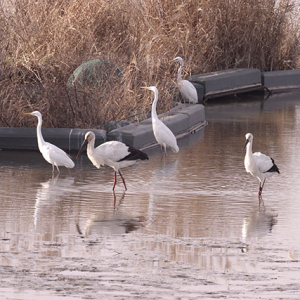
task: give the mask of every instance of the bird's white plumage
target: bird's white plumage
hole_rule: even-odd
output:
[[[120,171],[121,168],[127,167],[134,164],[139,158],[143,160],[148,159],[148,155],[136,149],[130,147],[121,142],[117,141],[109,141],[102,144],[95,148],[95,134],[90,131],[85,134],[85,138],[77,157],[78,158],[87,143],[87,153],[88,157],[94,166],[98,168],[102,166],[106,165],[114,169],[115,173],[113,188],[113,191],[117,182],[116,176],[116,172],[118,172],[122,179],[125,189],[127,190],[126,184],[124,179]]]
[[[37,131],[37,137],[39,150],[44,158],[48,163],[52,164],[53,170],[54,173],[54,166],[56,167],[59,172],[59,166],[63,166],[67,168],[73,168],[75,165],[73,161],[71,159],[63,150],[52,144],[45,141],[44,141],[41,130],[42,124],[42,116],[40,112],[39,111],[35,111],[31,113],[26,113],[27,115],[31,115],[36,117],[38,118]]]
[[[255,153],[252,152],[253,140],[253,136],[250,132],[245,135],[246,140],[246,144],[245,145],[246,149],[246,153],[244,161],[245,168],[247,172],[251,174],[252,176],[257,177],[260,182],[260,193],[262,189],[265,181],[265,179],[270,177],[275,173],[273,172],[278,172],[279,174],[279,171],[277,167],[271,157],[268,156],[259,152],[255,152]],[[273,167],[275,169],[271,171],[270,171]]]
[[[255,152],[254,154],[253,152],[253,158],[259,170],[259,172],[264,173],[268,171],[268,170],[272,168],[273,164],[272,159],[268,156],[259,152]]]
[[[156,87],[154,86],[146,87],[146,89],[153,91],[155,96],[154,99],[152,106],[152,114],[151,112],[152,122],[153,132],[156,140],[159,145],[164,148],[165,152],[167,147],[171,148],[172,151],[176,153],[179,151],[179,147],[178,147],[176,138],[172,131],[158,118],[157,114],[156,109],[158,98],[158,91]]]
[[[180,91],[181,95],[185,102],[186,101],[192,103],[198,103],[198,96],[197,91],[195,87],[190,81],[184,79],[183,80],[181,76],[184,63],[183,64],[183,60],[181,57],[177,57],[173,60],[180,63],[180,66],[178,70],[178,75],[177,79],[178,87]]]
[[[131,153],[127,150],[130,148],[123,143],[118,141],[111,141],[104,143],[100,145],[96,148],[94,147],[95,143],[95,135],[92,131],[89,134],[89,142],[87,148],[87,153],[88,157],[91,161],[95,167],[99,168],[102,166],[106,165],[112,168],[116,171],[122,168],[132,165],[137,161],[133,160],[127,160],[119,161]]]

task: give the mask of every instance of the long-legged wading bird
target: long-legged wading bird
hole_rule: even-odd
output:
[[[182,78],[182,71],[184,63],[182,58],[181,57],[177,57],[173,60],[180,63],[180,66],[178,70],[178,74],[177,81],[180,92],[181,95],[185,102],[186,101],[192,103],[198,103],[198,96],[197,91],[195,87],[190,81],[183,79]]]
[[[127,189],[125,181],[119,169],[129,166],[133,164],[138,160],[147,160],[149,159],[147,154],[143,152],[132,147],[128,146],[121,142],[117,141],[109,141],[102,144],[95,148],[95,135],[91,130],[85,134],[85,138],[77,155],[77,160],[84,149],[87,145],[87,155],[90,160],[95,167],[99,168],[102,166],[106,165],[114,169],[114,178],[113,189],[114,191],[117,180],[117,171],[122,179],[122,181],[126,191]]]
[[[38,111],[34,111],[30,113],[25,113],[26,115],[30,115],[34,116],[38,118],[37,131],[37,138],[39,151],[40,151],[44,158],[48,163],[52,164],[52,172],[54,175],[54,166],[56,167],[58,172],[60,172],[59,167],[59,166],[63,166],[67,168],[73,168],[75,164],[74,163],[70,157],[68,156],[66,152],[54,145],[50,143],[45,141],[43,138],[41,130],[42,124],[42,116],[40,112]]]
[[[245,135],[246,140],[244,148],[246,148],[246,153],[244,161],[245,169],[249,173],[253,176],[258,178],[259,182],[259,190],[258,195],[261,196],[262,192],[266,179],[272,176],[275,172],[280,173],[278,168],[272,158],[266,155],[259,152],[252,153],[252,149],[253,141],[253,136],[250,132]]]
[[[156,139],[156,140],[160,146],[164,148],[166,154],[166,147],[170,147],[172,151],[176,153],[179,151],[179,147],[178,147],[176,138],[171,130],[160,120],[159,119],[157,115],[156,108],[158,100],[158,91],[156,87],[155,86],[151,86],[149,87],[144,87],[142,88],[150,90],[154,92],[154,100],[152,106],[152,113],[151,111],[152,122],[153,132]]]

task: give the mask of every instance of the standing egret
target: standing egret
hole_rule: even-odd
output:
[[[244,148],[246,148],[246,153],[244,161],[245,169],[249,173],[253,176],[258,178],[259,182],[259,190],[258,195],[261,196],[262,192],[266,179],[272,176],[276,172],[280,174],[279,170],[272,158],[266,155],[259,152],[252,153],[253,136],[250,132],[245,135],[246,140]]]
[[[85,138],[83,142],[76,158],[78,158],[87,144],[87,155],[90,160],[95,167],[100,168],[100,166],[106,165],[114,169],[114,178],[113,189],[114,191],[117,180],[116,176],[118,172],[122,179],[123,185],[127,191],[126,183],[119,169],[132,165],[139,159],[143,160],[147,160],[149,159],[147,154],[143,152],[132,147],[128,146],[121,142],[117,141],[109,141],[102,144],[95,148],[95,135],[91,130],[85,134]]]
[[[164,148],[166,154],[166,147],[170,147],[172,151],[176,153],[179,151],[179,147],[178,147],[176,138],[170,129],[160,120],[159,119],[157,115],[156,109],[158,98],[158,91],[156,87],[155,86],[151,86],[149,87],[144,87],[142,88],[147,89],[153,91],[155,96],[154,99],[152,106],[152,114],[151,112],[152,122],[153,132],[156,139],[156,140],[160,146]]]
[[[182,58],[181,57],[177,57],[173,60],[180,63],[180,66],[178,70],[178,75],[177,79],[178,85],[180,92],[181,95],[184,100],[190,103],[198,103],[198,96],[197,91],[195,87],[191,82],[187,80],[183,80],[181,76],[184,63]]]
[[[54,175],[54,167],[55,165],[57,169],[60,174],[59,166],[63,166],[67,168],[73,168],[75,164],[74,163],[71,159],[63,150],[52,144],[44,141],[41,130],[42,124],[42,116],[40,112],[39,111],[35,111],[31,113],[25,113],[26,115],[30,115],[34,116],[38,118],[37,131],[37,138],[39,151],[40,151],[44,158],[48,163],[52,164],[52,172]]]

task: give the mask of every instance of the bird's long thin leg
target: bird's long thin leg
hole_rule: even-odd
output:
[[[116,204],[116,196],[114,190],[113,193],[113,204],[115,210]]]
[[[59,175],[60,173],[60,171],[57,165],[56,166],[58,173]]]
[[[127,189],[126,185],[125,180],[122,175],[119,169],[118,172],[122,179],[123,184],[125,188],[126,191]]]
[[[259,187],[258,196],[260,197],[262,193],[262,189],[261,182],[259,182]]]
[[[114,177],[113,190],[114,191],[117,180],[117,176],[115,175],[117,175],[115,170],[114,175]]]
[[[262,211],[260,210],[265,211],[266,210],[262,196],[259,196],[259,210]]]
[[[261,183],[260,181],[259,187],[259,191],[258,195],[261,196],[262,192],[266,179],[266,177],[261,185]]]
[[[54,164],[52,164],[52,165],[52,174],[53,176],[55,171]]]
[[[262,185],[261,190],[263,189],[266,179],[267,178],[265,178]]]

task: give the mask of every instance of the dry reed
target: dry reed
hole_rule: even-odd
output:
[[[43,113],[45,126],[54,127],[103,128],[108,121],[126,119],[140,111],[149,112],[151,108],[152,94],[139,88],[143,85],[157,85],[160,93],[159,110],[168,110],[173,104],[172,88],[175,84],[177,67],[171,60],[179,55],[186,59],[185,75],[201,73],[236,67],[254,67],[263,70],[279,70],[296,68],[299,57],[299,21],[294,0],[201,0],[197,1],[185,0],[160,1],[156,0],[117,0],[113,2],[102,0],[73,1],[65,0],[40,1],[26,0],[1,0],[0,17],[0,126],[34,126],[35,120],[22,116],[25,111],[39,110]],[[69,77],[76,68],[84,62],[96,58],[108,60],[117,65],[123,71],[123,79],[117,82],[113,80],[102,82],[92,88],[67,90],[66,84]]]

